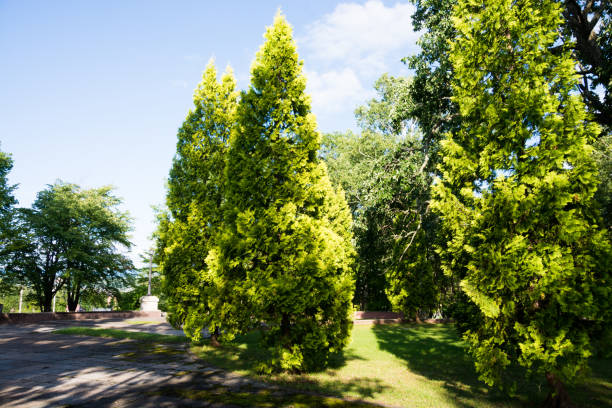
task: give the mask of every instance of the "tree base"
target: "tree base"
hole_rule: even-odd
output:
[[[548,383],[552,389],[547,398],[542,405],[542,408],[576,408],[572,402],[563,384],[554,374],[550,373],[546,373],[546,378]]]
[[[221,347],[221,345],[218,340],[217,337],[217,335],[213,334],[210,338],[210,345],[214,347]]]

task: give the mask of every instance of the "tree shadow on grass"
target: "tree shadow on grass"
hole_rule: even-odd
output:
[[[467,358],[465,346],[451,327],[438,325],[377,325],[372,328],[381,349],[388,352],[405,361],[408,369],[413,372],[435,381],[442,381],[445,389],[455,400],[458,406],[472,406],[460,402],[487,398],[499,403],[508,399],[500,393],[490,394],[483,384],[479,382],[472,363]]]
[[[466,401],[479,400],[495,404],[514,406],[539,406],[546,397],[548,390],[543,381],[526,379],[525,370],[519,367],[509,370],[507,378],[508,384],[516,380],[518,397],[514,398],[509,397],[500,391],[486,387],[478,378],[473,362],[468,354],[466,345],[460,338],[453,325],[428,324],[416,325],[375,325],[373,330],[380,348],[405,361],[408,369],[431,380],[443,382],[445,390],[455,399],[457,406],[473,406]],[[574,401],[579,407],[612,407],[612,358],[605,361],[593,361],[593,376],[582,383],[568,389]]]
[[[253,331],[228,343],[224,343],[219,349],[206,344],[196,346],[192,349],[199,358],[211,365],[225,370],[232,371],[260,380],[298,391],[343,398],[348,394],[356,395],[360,398],[372,398],[389,387],[377,378],[362,377],[345,380],[337,378],[326,380],[309,375],[292,374],[262,375],[258,373],[256,368],[259,363],[266,361],[269,357],[268,351],[261,346],[261,336],[259,332]],[[359,360],[363,358],[350,351],[346,350],[331,356],[327,369],[333,377],[333,370],[343,367],[351,360]]]
[[[612,358],[593,357],[590,362],[590,366],[592,370],[591,375],[575,386],[568,387],[568,391],[574,402],[581,407],[603,407],[612,408]]]

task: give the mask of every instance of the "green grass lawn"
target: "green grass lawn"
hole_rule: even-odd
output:
[[[519,397],[511,398],[491,390],[478,380],[473,365],[465,351],[465,345],[458,336],[452,325],[386,325],[368,326],[356,325],[353,331],[352,341],[349,347],[333,361],[332,367],[322,372],[297,375],[286,374],[260,377],[255,371],[256,363],[266,358],[266,352],[258,347],[259,333],[254,332],[218,349],[207,345],[195,346],[191,348],[200,358],[214,366],[298,390],[304,390],[332,396],[357,398],[372,402],[398,406],[423,407],[511,407],[538,406],[546,397],[547,389],[542,382],[522,380],[518,382]],[[569,389],[575,403],[582,407],[612,407],[612,359],[600,359],[592,361],[593,375],[584,383]]]
[[[190,348],[206,363],[218,368],[245,375],[306,394],[291,394],[287,396],[277,396],[248,392],[235,401],[236,397],[226,394],[223,401],[237,405],[280,406],[352,406],[361,405],[339,400],[325,400],[311,394],[356,399],[393,406],[426,407],[512,407],[539,406],[547,396],[547,387],[538,380],[527,381],[518,369],[508,381],[517,380],[519,396],[512,398],[490,389],[479,381],[462,341],[452,325],[380,325],[372,326],[358,325],[354,326],[351,344],[341,355],[335,357],[329,368],[321,372],[299,375],[285,374],[266,376],[257,374],[255,367],[269,356],[265,350],[259,347],[259,332],[252,332],[218,348],[207,345],[194,345]],[[567,389],[578,407],[612,408],[612,358],[594,358],[591,363],[593,374],[582,383]],[[54,331],[59,334],[70,334],[132,339],[150,343],[181,343],[186,341],[186,337],[107,329],[72,327]],[[216,401],[217,395],[187,395],[186,397]],[[141,352],[150,353],[149,347]],[[182,390],[169,390],[176,393]]]
[[[125,321],[125,323],[135,325],[152,325],[161,324],[164,322],[154,321],[135,320],[127,320],[129,321]]]

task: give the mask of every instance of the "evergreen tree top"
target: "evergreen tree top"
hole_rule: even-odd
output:
[[[217,79],[217,71],[212,58],[204,70],[201,81],[194,91],[193,100],[194,106],[189,112],[177,135],[177,149],[170,172],[168,183],[167,205],[173,216],[184,219],[190,211],[189,207],[193,200],[204,200],[208,196],[217,194],[215,189],[208,188],[210,183],[214,184],[215,176],[210,172],[209,167],[218,168],[222,159],[220,153],[226,148],[231,130],[233,126],[238,94],[235,89],[236,83],[230,66],[221,77],[221,83]]]
[[[292,29],[280,11],[276,16],[272,25],[266,29],[264,36],[265,41],[258,52],[251,68],[251,87],[241,95],[241,102],[238,107],[236,128],[232,131],[231,152],[228,162],[228,170],[233,176],[240,172],[247,172],[250,178],[267,177],[278,172],[285,174],[288,170],[281,167],[281,163],[290,164],[299,173],[309,166],[318,162],[317,153],[320,147],[320,137],[314,116],[311,112],[310,97],[305,93],[306,79],[302,71],[303,62],[298,57],[296,44],[292,36]],[[270,161],[264,175],[259,173],[261,166],[250,167],[246,163],[254,160],[253,164],[262,160]]]
[[[201,107],[205,104],[213,105],[216,104],[221,104],[228,99],[227,96],[233,93],[236,85],[233,70],[228,63],[225,70],[221,77],[220,84],[217,80],[218,74],[214,58],[210,58],[202,75],[202,79],[194,91],[193,100],[196,107]]]
[[[257,53],[251,68],[252,79],[251,86],[256,93],[277,92],[299,94],[305,90],[306,80],[302,73],[303,61],[298,58],[297,47],[292,35],[293,29],[279,9],[271,26],[267,27],[264,36],[264,42]],[[291,84],[291,89],[287,86]]]

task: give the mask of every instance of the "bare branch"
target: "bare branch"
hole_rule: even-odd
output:
[[[416,230],[412,232],[412,236],[410,241],[406,247],[405,247],[403,252],[398,261],[398,262],[402,260],[404,255],[411,246],[417,233],[421,228],[422,222],[422,217],[419,213],[419,222]]]

